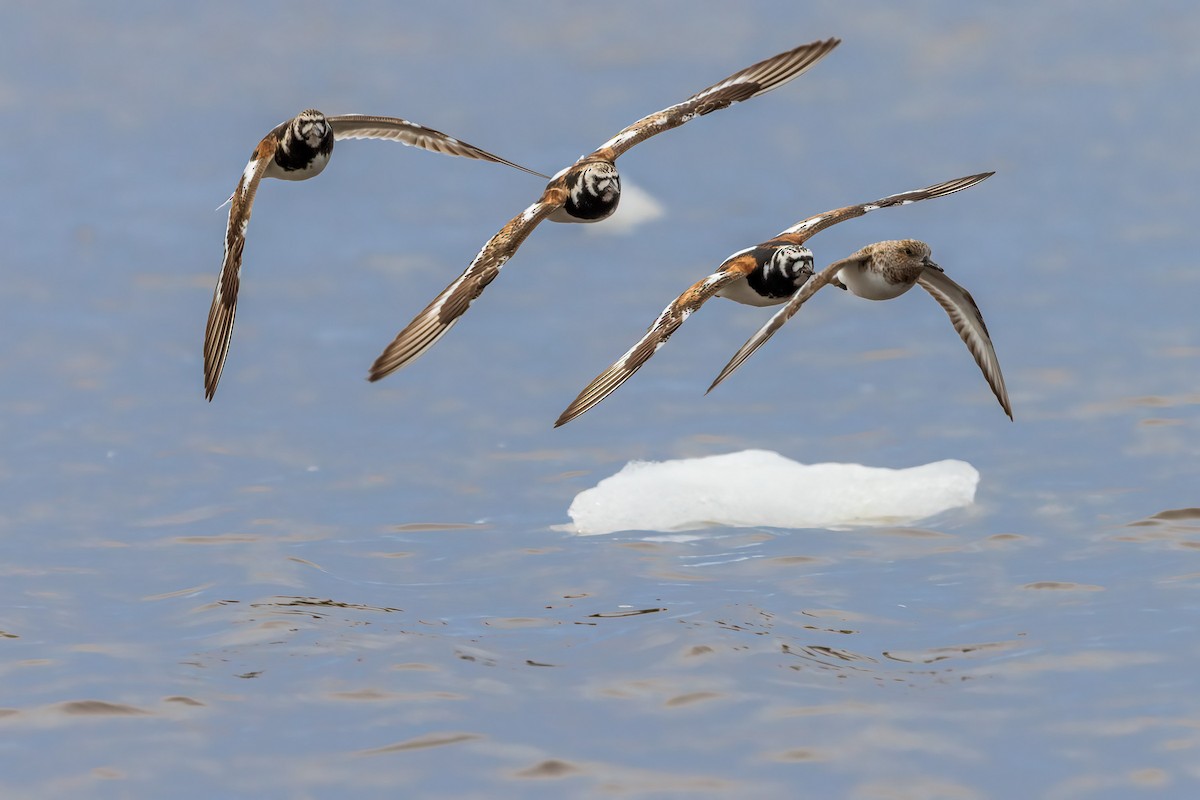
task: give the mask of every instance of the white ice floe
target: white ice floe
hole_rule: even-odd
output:
[[[965,461],[946,460],[904,469],[870,467],[858,464],[829,463],[804,465],[770,451],[750,450],[721,455],[659,462],[630,462],[616,474],[577,495],[567,512],[573,521],[560,529],[583,536],[629,530],[652,531],[684,531],[712,526],[802,528],[832,528],[910,524],[948,509],[971,505],[979,479],[979,472]]]

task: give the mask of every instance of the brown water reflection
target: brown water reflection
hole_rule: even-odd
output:
[[[361,752],[359,755],[366,756],[373,756],[454,745],[481,739],[481,735],[468,733],[447,733],[437,732],[412,739]]]

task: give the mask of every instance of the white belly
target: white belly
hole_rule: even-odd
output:
[[[295,181],[304,180],[314,177],[322,172],[329,160],[329,154],[318,153],[306,168],[288,171],[283,169],[273,160],[268,166],[264,174],[264,178],[272,178]]]
[[[842,268],[838,273],[838,278],[847,286],[848,290],[857,296],[871,300],[885,300],[897,297],[908,291],[915,283],[915,279],[911,282],[893,282],[877,271],[855,265]]]
[[[718,290],[717,295],[747,305],[762,307],[778,305],[788,301],[789,297],[772,298],[761,295],[753,290],[746,279],[742,278]]]
[[[565,207],[559,207],[547,217],[548,221],[560,223],[581,223],[585,224],[599,222],[604,220],[611,216],[616,209],[615,205],[613,210],[604,216],[588,219],[581,218],[574,216],[567,211]]]

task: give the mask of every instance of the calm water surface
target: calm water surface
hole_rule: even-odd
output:
[[[991,9],[935,0],[913,4],[613,2],[601,15],[570,5],[529,2],[455,8],[368,4],[10,4],[0,11],[0,105],[10,120],[0,153],[5,319],[0,365],[0,785],[10,798],[627,797],[1071,798],[1194,797],[1200,785],[1200,334],[1195,243],[1200,12],[1191,3],[1022,3]],[[302,109],[404,115],[550,174],[631,122],[761,58],[834,34],[845,44],[792,85],[641,144],[621,159],[622,176],[661,203],[664,215],[627,233],[543,224],[471,313],[426,359],[376,385],[361,378],[380,349],[543,184],[513,170],[371,141],[340,143],[329,171],[309,183],[264,183],[249,231],[239,322],[216,400],[203,401],[200,340],[221,256],[225,200],[258,137]],[[558,431],[551,422],[582,386],[634,341],[668,301],[726,257],[814,213],[990,168],[998,175],[967,193],[838,225],[811,242],[820,265],[881,238],[920,237],[983,307],[1008,382],[1017,422],[1005,419],[939,307],[918,291],[885,305],[825,292],[717,392],[702,394],[715,372],[770,312],[715,300],[606,403]],[[953,457],[982,473],[976,504],[909,528],[847,531],[714,528],[686,538],[645,531],[577,538],[557,530],[573,497],[635,458],[665,459],[766,447],[795,460],[905,467]]]

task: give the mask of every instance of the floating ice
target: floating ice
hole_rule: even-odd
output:
[[[712,526],[810,528],[908,524],[949,509],[972,504],[980,473],[964,461],[946,460],[900,470],[839,463],[804,465],[770,451],[748,450],[724,455],[656,462],[630,462],[616,474],[577,495],[567,512],[573,521],[561,529],[583,536],[629,530],[680,531]]]

